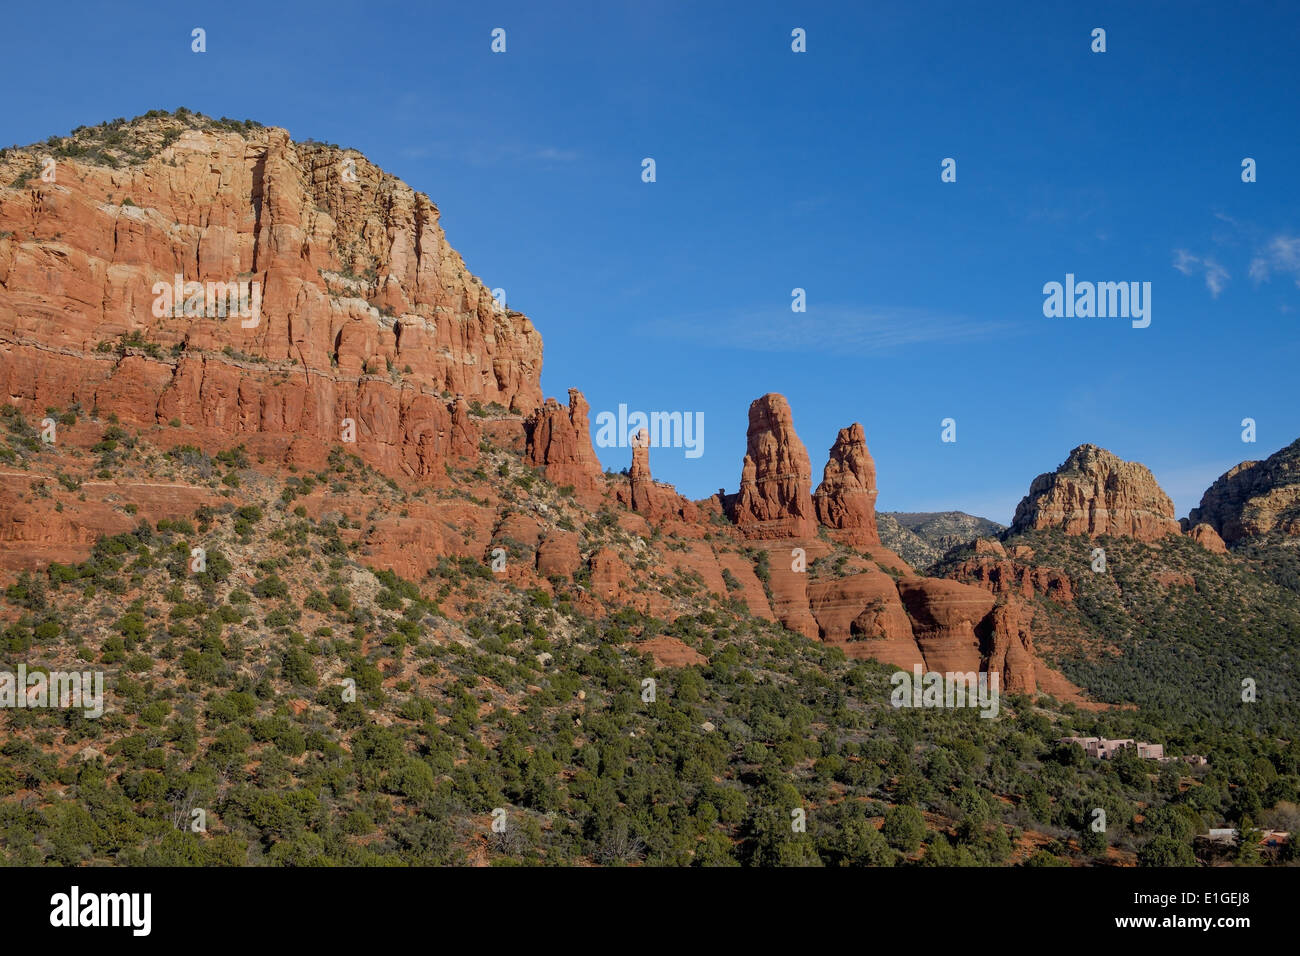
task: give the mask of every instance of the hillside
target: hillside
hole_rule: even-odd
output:
[[[4,592],[6,666],[95,667],[108,672],[108,712],[99,721],[60,711],[10,710],[0,760],[0,846],[8,863],[300,864],[437,863],[866,864],[1130,861],[1178,846],[1189,862],[1193,832],[1220,822],[1244,796],[1238,769],[1260,759],[1295,773],[1296,749],[1217,732],[1199,735],[1126,710],[1098,714],[1010,697],[999,721],[968,712],[890,708],[887,666],[860,661],[751,615],[742,600],[721,601],[665,561],[672,540],[632,536],[577,504],[496,448],[486,477],[456,476],[525,508],[549,501],[561,520],[580,519],[583,547],[640,555],[645,589],[667,594],[679,612],[672,623],[593,597],[591,564],[528,590],[476,559],[445,559],[416,582],[366,566],[375,517],[419,502],[352,457],[338,455],[327,470],[267,476],[238,448],[212,459],[192,448],[163,452],[116,426],[94,457],[77,449],[33,449],[34,431],[11,416],[8,443],[32,473],[29,495],[68,511],[84,495],[79,483],[108,456],[125,481],[148,474],[215,495],[190,517],[146,522],[95,543],[88,560],[21,574]],[[1080,762],[1053,743],[1067,732],[1153,737],[1211,753],[1211,768]],[[1084,826],[1091,806],[1106,806],[1112,830],[1100,844]],[[194,809],[205,811],[205,833],[186,832]],[[792,809],[806,811],[807,833],[790,831]],[[136,521],[147,505],[122,498],[118,506]],[[206,570],[189,570],[194,547],[206,549]],[[349,518],[339,504],[364,500],[367,512]],[[509,822],[503,834],[490,827],[498,807]]]
[[[1021,552],[1023,566],[1059,575],[1069,584],[1034,596],[1034,629],[1038,651],[1097,699],[1116,704],[1138,704],[1145,715],[1159,714],[1166,724],[1201,729],[1210,725],[1289,736],[1300,719],[1300,673],[1294,664],[1300,657],[1300,594],[1279,585],[1236,556],[1212,553],[1183,536],[1170,536],[1154,543],[1116,536],[1100,536],[1085,544],[1055,529],[1012,534],[1002,542],[1004,549]],[[949,555],[934,571],[973,581],[996,562],[968,547]],[[1254,680],[1259,700],[1246,706],[1241,699],[1243,678]],[[1091,569],[1093,548],[1105,549],[1105,572]]]

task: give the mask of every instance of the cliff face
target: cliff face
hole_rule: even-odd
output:
[[[1300,439],[1263,461],[1247,461],[1236,466],[1222,476],[1204,493],[1199,507],[1191,512],[1188,523],[1193,526],[1203,522],[1211,526],[1228,545],[1276,532],[1286,536],[1300,535]]]
[[[386,473],[436,480],[447,457],[477,455],[477,431],[454,396],[528,413],[540,404],[541,338],[524,315],[503,310],[445,240],[436,205],[356,154],[317,144],[293,143],[284,129],[208,127],[193,116],[138,120],[110,134],[127,145],[106,154],[83,134],[54,161],[52,183],[32,174],[43,148],[11,152],[0,163],[0,182],[19,185],[0,192],[0,382],[11,401],[82,409],[144,427],[179,422],[186,442],[216,449],[240,442],[275,461],[318,463],[352,422],[356,454]],[[246,315],[221,317],[214,299],[243,282]]]
[[[1076,447],[1057,471],[1038,476],[1032,483],[1028,495],[1018,504],[1011,530],[1058,528],[1068,534],[1095,536],[1107,535],[1128,536],[1147,541],[1182,532],[1174,514],[1174,505],[1145,466],[1124,460],[1094,445],[1086,444]]]

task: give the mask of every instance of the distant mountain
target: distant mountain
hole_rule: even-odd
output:
[[[997,536],[1007,527],[988,519],[956,511],[932,513],[881,512],[876,515],[881,542],[916,568],[923,569],[935,563],[950,549],[970,542],[979,537]]]

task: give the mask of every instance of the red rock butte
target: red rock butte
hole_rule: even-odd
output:
[[[1175,517],[1173,504],[1144,465],[1123,460],[1107,450],[1085,443],[1072,450],[1064,463],[1054,472],[1042,474],[1033,480],[1028,494],[1017,506],[1011,530],[1057,528],[1068,534],[1095,537],[1105,535],[1126,536],[1151,542],[1167,535],[1182,533],[1182,529]]]
[[[523,314],[502,308],[446,241],[434,203],[355,153],[317,144],[294,143],[282,128],[186,129],[163,136],[167,120],[133,122],[133,134],[157,151],[138,164],[120,168],[60,158],[54,183],[32,179],[19,189],[0,190],[0,383],[12,401],[93,410],[142,427],[182,419],[190,443],[224,448],[237,439],[273,461],[317,464],[338,441],[346,419],[355,423],[355,453],[385,473],[437,481],[446,458],[477,455],[478,429],[452,402],[455,395],[526,414],[541,404],[542,338]],[[155,282],[171,285],[178,274],[187,282],[258,282],[263,296],[256,327],[243,328],[239,319],[153,314]]]
[[[811,464],[806,448],[795,433],[790,406],[782,394],[768,393],[750,404],[747,437],[747,452],[743,462],[740,489],[734,504],[733,519],[741,534],[755,538],[812,537],[817,533],[811,494]]]
[[[881,545],[875,517],[875,504],[877,497],[875,465],[866,445],[862,424],[855,423],[848,428],[841,429],[830,451],[822,482],[813,496],[819,523],[840,533],[835,536],[844,543],[857,546]]]

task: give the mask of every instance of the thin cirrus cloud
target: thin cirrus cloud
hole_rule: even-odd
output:
[[[1274,273],[1291,275],[1300,287],[1300,236],[1292,236],[1280,234],[1270,240],[1263,251],[1252,260],[1249,270],[1250,277],[1258,282],[1267,280]]]
[[[573,163],[580,159],[581,154],[577,150],[554,147],[531,147],[516,143],[480,141],[461,144],[441,143],[408,146],[399,150],[399,155],[407,159],[432,159],[445,162],[453,162],[475,167],[488,167],[535,162],[556,163]]]
[[[1185,249],[1179,249],[1175,251],[1174,267],[1185,275],[1191,275],[1203,271],[1206,285],[1213,297],[1217,298],[1226,285],[1230,276],[1227,270],[1213,258],[1196,256]]]
[[[557,162],[573,162],[577,160],[580,154],[576,150],[548,147],[537,151],[536,158],[546,161]]]
[[[696,314],[653,320],[644,329],[654,335],[715,345],[724,341],[738,348],[768,352],[829,352],[837,354],[867,355],[920,343],[957,344],[1009,335],[1016,328],[1008,323],[978,321],[957,315],[912,308],[823,306],[804,314],[774,308]]]

